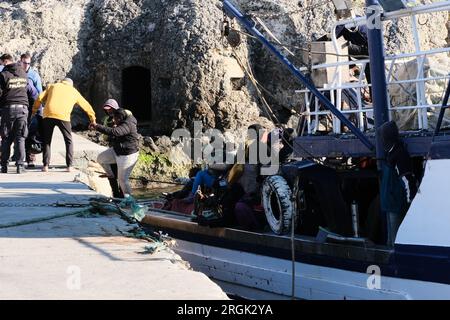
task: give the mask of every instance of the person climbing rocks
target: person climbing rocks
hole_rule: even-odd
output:
[[[89,128],[100,132],[109,136],[111,140],[112,147],[104,151],[97,156],[97,161],[104,169],[108,178],[113,179],[117,178],[119,180],[119,185],[125,197],[131,196],[132,190],[129,182],[129,178],[138,159],[139,153],[137,126],[137,119],[132,115],[127,113],[125,109],[120,108],[115,110],[113,116],[114,126],[110,127],[94,123],[90,124]],[[115,164],[117,165],[117,177],[110,166]]]
[[[3,54],[0,58],[0,60],[4,68],[0,74],[0,101],[1,115],[0,134],[2,139],[1,150],[1,173],[8,173],[8,166],[11,144],[14,142],[15,151],[17,155],[16,160],[17,173],[24,173],[23,163],[25,156],[25,139],[27,135],[28,102],[27,85],[27,76],[21,66],[13,62],[13,57],[9,54]]]
[[[43,116],[43,138],[44,142],[43,157],[43,167],[41,171],[48,172],[51,158],[51,145],[54,127],[57,126],[63,135],[66,149],[66,163],[68,172],[73,171],[73,155],[74,149],[72,137],[72,131],[70,119],[75,104],[79,105],[87,114],[90,120],[91,124],[96,122],[96,118],[94,110],[87,100],[80,94],[78,90],[73,87],[73,82],[70,78],[66,78],[60,82],[49,85],[47,89],[40,94],[33,107],[33,116],[44,102],[45,106]]]

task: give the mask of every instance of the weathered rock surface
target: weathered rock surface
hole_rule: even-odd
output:
[[[242,68],[234,57],[238,56],[246,68],[251,69],[259,83],[272,94],[264,93],[279,120],[285,123],[293,118],[290,109],[299,109],[302,102],[300,97],[294,94],[294,90],[300,87],[285,71],[275,59],[256,42],[243,36],[242,45],[235,50],[225,44],[221,36],[222,11],[219,0],[70,0],[62,2],[55,0],[28,0],[24,1],[1,1],[0,6],[0,19],[4,29],[0,36],[0,52],[9,52],[17,56],[22,52],[29,51],[34,55],[34,65],[39,71],[45,84],[59,80],[68,75],[74,79],[76,85],[95,107],[99,117],[103,116],[101,105],[109,96],[126,103],[123,93],[124,71],[131,67],[139,67],[150,74],[148,83],[139,78],[129,80],[151,100],[151,105],[122,105],[139,115],[147,112],[150,126],[149,135],[170,135],[173,129],[179,127],[192,128],[194,120],[201,121],[205,127],[236,130],[268,116],[254,87]],[[327,3],[308,11],[302,10],[297,1],[285,0],[236,0],[243,10],[261,17],[276,38],[288,47],[296,56],[292,58],[298,65],[302,64],[303,49],[309,39],[314,39],[326,33],[335,18],[332,3]],[[433,14],[418,21],[424,49],[446,43],[448,34],[446,26],[448,19],[446,14]],[[405,52],[411,49],[411,35],[405,32],[408,22],[403,19],[387,26],[388,52]],[[78,111],[72,120],[75,126],[85,122],[87,118]]]

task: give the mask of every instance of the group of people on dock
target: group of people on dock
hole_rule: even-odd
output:
[[[114,196],[125,196],[131,194],[131,188],[129,182],[129,177],[138,157],[138,145],[137,122],[133,115],[127,110],[120,108],[116,100],[108,99],[104,104],[103,108],[106,113],[104,124],[98,124],[95,112],[91,105],[74,86],[73,82],[70,78],[51,84],[44,88],[38,72],[30,66],[32,57],[29,53],[22,54],[19,61],[15,60],[12,55],[5,53],[0,56],[0,105],[1,119],[0,126],[1,148],[1,173],[8,173],[8,167],[10,160],[15,161],[16,171],[20,175],[28,169],[35,168],[36,154],[43,152],[43,162],[42,171],[48,173],[51,159],[51,145],[54,128],[58,127],[63,136],[66,150],[66,171],[73,172],[74,158],[74,146],[72,137],[71,114],[75,105],[80,106],[89,117],[89,129],[98,131],[108,136],[109,148],[98,155],[98,161],[104,169],[113,187]],[[14,152],[11,159],[11,147],[14,143]]]

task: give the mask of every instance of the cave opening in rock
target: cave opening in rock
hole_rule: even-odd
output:
[[[149,69],[138,66],[132,66],[124,69],[122,72],[122,106],[131,111],[140,123],[150,121],[152,117],[151,102],[151,74]]]

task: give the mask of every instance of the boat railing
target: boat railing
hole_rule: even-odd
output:
[[[441,11],[450,11],[450,0],[382,14],[382,23],[398,18],[410,17],[411,23],[412,37],[414,41],[414,51],[410,53],[395,54],[385,56],[386,76],[388,95],[388,106],[391,119],[399,119],[413,116],[415,124],[410,130],[427,130],[433,127],[429,122],[429,112],[441,107],[441,101],[431,101],[429,92],[427,92],[427,85],[442,82],[442,92],[433,92],[435,97],[441,97],[445,91],[446,83],[450,78],[449,72],[432,75],[429,71],[431,59],[450,55],[450,48],[445,47],[428,50],[422,50],[421,41],[417,25],[417,15]],[[312,66],[312,72],[322,70],[330,73],[333,80],[317,89],[328,96],[333,104],[344,114],[351,119],[360,130],[367,131],[371,129],[370,121],[373,111],[369,95],[371,85],[367,82],[365,72],[369,59],[363,59],[343,62],[341,56],[346,55],[341,50],[335,34],[336,26],[343,25],[349,27],[366,23],[366,17],[339,21],[334,24],[332,30],[332,40],[337,62],[316,64]],[[305,109],[303,114],[306,118],[306,127],[308,134],[313,134],[319,130],[319,126],[329,121],[331,125],[330,130],[336,134],[342,133],[342,126],[340,122],[332,113],[321,107],[320,102],[308,89],[295,91],[302,94],[305,102]],[[350,66],[357,66],[361,73],[350,82],[343,79],[349,78],[344,74],[349,72]],[[353,97],[353,105],[349,100],[349,94]],[[399,101],[399,97],[403,97],[404,101]],[[329,126],[325,124],[327,131]]]

